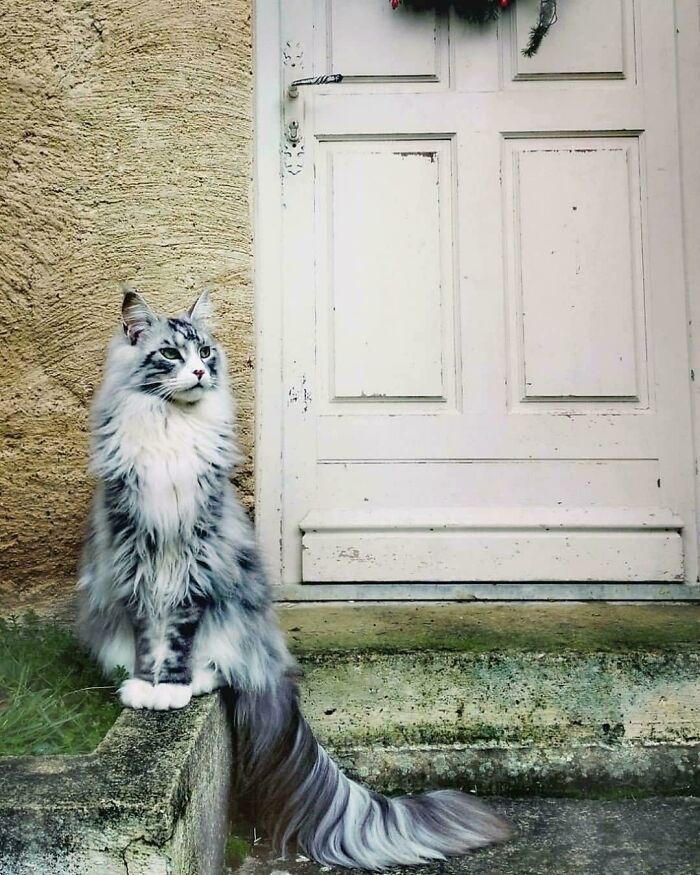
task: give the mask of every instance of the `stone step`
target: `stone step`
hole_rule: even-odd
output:
[[[700,799],[666,798],[651,798],[642,800],[582,800],[560,799],[489,800],[509,821],[513,829],[513,838],[504,845],[475,852],[471,855],[418,869],[391,870],[397,875],[419,872],[423,875],[565,875],[599,875],[604,872],[619,875],[698,875],[700,871]],[[346,871],[321,867],[298,857],[286,860],[275,860],[260,842],[238,870],[239,875],[316,875],[320,872]]]
[[[413,791],[433,786],[456,786],[496,795],[550,794],[563,795],[697,794],[700,784],[700,605],[542,604],[477,604],[343,605],[298,605],[282,607],[279,615],[303,670],[302,689],[304,710],[317,735],[350,774],[386,792]]]

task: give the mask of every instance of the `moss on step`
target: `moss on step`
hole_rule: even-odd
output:
[[[304,671],[302,686],[305,711],[325,743],[396,746],[456,744],[486,746],[651,743],[691,744],[700,742],[700,690],[697,679],[700,668],[700,605],[491,605],[419,604],[415,605],[291,606],[281,609],[281,619]]]
[[[453,787],[490,795],[531,796],[565,796],[573,798],[600,798],[621,799],[646,795],[669,796],[700,796],[700,748],[694,746],[656,745],[652,747],[622,744],[612,748],[601,745],[553,747],[535,745],[511,747],[466,746],[360,747],[331,748],[331,753],[349,775],[384,793],[418,792],[439,787]]]
[[[279,615],[293,651],[302,658],[313,654],[358,652],[397,653],[423,650],[464,652],[521,651],[551,652],[692,651],[700,646],[700,604],[688,603],[676,605],[595,603],[587,604],[463,604],[416,603],[392,605],[287,605],[279,607]]]
[[[304,710],[323,741],[336,746],[347,744],[403,746],[420,744],[521,745],[618,744],[622,742],[687,744],[700,742],[700,653],[633,652],[629,653],[533,653],[529,652],[455,653],[434,651],[396,654],[352,653],[341,655],[315,653],[301,658]]]

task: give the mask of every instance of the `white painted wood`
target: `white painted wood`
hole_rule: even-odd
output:
[[[454,145],[451,138],[325,140],[318,142],[316,168],[317,241],[325,241],[316,250],[316,410],[333,417],[340,410],[380,415],[453,410],[457,404],[456,329],[453,216]],[[351,168],[346,185],[336,185],[338,162]]]
[[[563,78],[590,78],[623,77],[633,65],[634,59],[627,58],[632,41],[634,24],[632,4],[619,0],[586,0],[586,3],[561,3],[558,8],[558,26],[552,29],[537,54],[530,58],[517,51],[512,53],[518,78],[552,77]],[[525,45],[539,6],[539,0],[518,0],[513,18],[515,40],[514,45],[518,47]]]
[[[667,508],[613,508],[569,507],[560,509],[543,506],[526,508],[518,507],[461,507],[452,509],[423,507],[415,508],[379,508],[351,510],[312,510],[299,522],[302,532],[365,531],[450,531],[459,530],[482,531],[486,530],[539,532],[552,529],[613,531],[681,531],[684,521]]]
[[[508,180],[513,199],[517,267],[518,327],[523,337],[522,355],[523,399],[616,397],[639,400],[639,379],[637,361],[646,369],[642,243],[640,211],[642,192],[638,158],[639,137],[518,138],[508,142],[506,174],[512,172],[514,179]]]
[[[653,122],[649,121],[643,135],[643,148],[645,163],[645,262],[647,266],[649,295],[647,304],[650,329],[650,356],[654,356],[652,406],[658,421],[660,479],[668,494],[677,496],[672,505],[685,519],[684,536],[687,582],[698,582],[697,530],[695,524],[694,468],[689,397],[689,379],[687,290],[682,248],[683,232],[680,164],[670,154],[678,154],[677,59],[671,37],[675,38],[675,2],[662,3],[659,14],[667,24],[663,27],[661,18],[655,20],[645,4],[637,3],[639,44],[644,50],[639,79],[643,83],[648,106],[653,108]],[[659,57],[651,47],[661,35],[666,50]],[[683,331],[678,323],[681,312],[684,317]],[[668,101],[671,91],[674,95],[673,105]],[[675,84],[669,92],[671,77]]]
[[[583,402],[574,409],[569,405],[563,409],[555,402],[524,404],[503,410],[478,408],[478,402],[486,404],[485,387],[475,372],[472,383],[465,379],[465,385],[471,385],[474,393],[469,406],[460,416],[429,417],[431,410],[422,410],[413,404],[410,412],[396,413],[384,420],[373,417],[351,419],[328,416],[319,419],[316,439],[318,443],[318,464],[342,460],[347,462],[433,459],[522,459],[525,451],[530,458],[544,462],[549,459],[619,459],[623,460],[658,459],[658,434],[653,416],[645,416],[645,411],[624,415],[612,404],[603,407],[591,406],[597,402]],[[411,434],[411,443],[406,440],[408,428]]]
[[[620,532],[613,530],[601,532],[522,532],[513,528],[506,532],[477,532],[469,530],[390,532],[367,531],[348,533],[340,531],[306,534],[303,538],[303,575],[306,582],[343,583],[348,581],[408,583],[414,581],[459,582],[472,580],[478,582],[513,580],[545,582],[562,580],[573,581],[605,580],[611,582],[652,581],[682,581],[684,573],[681,535],[676,532]]]
[[[329,249],[328,301],[332,351],[330,367],[333,378],[329,400],[396,397],[443,398],[443,286],[450,273],[443,265],[441,235],[450,233],[449,197],[440,199],[440,189],[449,185],[450,169],[439,164],[449,162],[449,149],[425,143],[364,143],[356,144],[327,143],[327,211],[328,233]]]
[[[677,583],[650,584],[642,582],[631,583],[599,582],[553,583],[549,582],[447,583],[411,583],[403,583],[288,584],[281,584],[275,589],[278,600],[288,602],[344,602],[361,601],[406,602],[410,595],[410,600],[435,602],[450,601],[570,601],[575,602],[596,601],[637,603],[651,601],[700,602],[700,586]]]
[[[358,509],[371,508],[400,508],[414,510],[416,496],[440,495],[445,514],[464,507],[467,495],[470,508],[507,508],[512,506],[513,496],[517,496],[523,512],[532,507],[548,506],[565,515],[567,495],[575,494],[578,506],[586,506],[599,513],[603,510],[612,490],[624,495],[631,508],[653,507],[658,500],[659,488],[655,478],[658,472],[657,460],[580,460],[454,459],[427,461],[381,459],[376,461],[354,462],[341,461],[325,463],[317,467],[319,504],[313,509],[323,512],[336,509],[335,495],[343,495],[347,506]]]
[[[367,41],[345,42],[352,77],[341,85],[303,91],[304,162],[298,173],[285,175],[282,196],[282,297],[278,317],[283,387],[275,398],[275,373],[267,379],[266,428],[281,434],[282,500],[257,509],[267,544],[281,544],[280,594],[295,598],[386,597],[490,597],[507,591],[488,584],[428,583],[424,574],[399,574],[388,551],[372,573],[389,584],[352,584],[342,563],[328,572],[339,586],[303,584],[304,576],[320,579],[302,552],[300,523],[313,508],[351,513],[390,506],[405,513],[437,508],[438,515],[476,506],[500,515],[502,522],[492,560],[485,560],[481,532],[452,530],[448,559],[435,547],[446,532],[422,532],[414,545],[398,544],[407,565],[438,568],[431,580],[529,581],[608,580],[608,589],[561,587],[560,592],[647,598],[669,596],[671,584],[649,589],[643,580],[697,579],[697,562],[677,133],[673,3],[616,0],[622,10],[618,37],[606,37],[601,55],[591,15],[577,28],[574,44],[540,56],[537,70],[519,65],[521,37],[510,15],[500,32],[438,21],[433,73],[418,49],[386,73]],[[304,46],[298,75],[326,72],[340,50],[332,20],[338,4],[318,0],[284,0],[280,41]],[[614,519],[592,534],[566,528],[566,514],[576,507],[598,512],[622,507],[671,509],[683,523],[672,530],[622,529]],[[417,175],[412,199],[389,171],[365,170],[379,156],[394,168],[400,151],[439,151],[435,177]],[[518,525],[519,512],[549,502],[562,527],[541,552]],[[384,223],[408,223],[413,201],[415,226],[425,228],[426,257],[417,262],[411,235],[385,230],[386,249],[376,242]],[[415,283],[395,333],[389,320],[400,285],[410,286],[421,269],[425,280]],[[337,555],[334,533],[309,531],[305,536],[327,559]],[[550,235],[564,254],[546,267],[532,253]],[[330,169],[338,156],[349,156],[343,185],[335,191]],[[538,236],[536,203],[539,175],[549,226]],[[562,221],[571,197],[587,205],[577,225]],[[582,246],[585,283],[570,282],[577,244]],[[333,274],[339,260],[364,288],[353,303],[350,278]],[[352,370],[353,346],[366,345],[368,368]],[[368,262],[385,254],[376,285],[361,258],[369,253]],[[573,561],[555,564],[574,530]],[[270,88],[260,105],[280,111],[278,92]],[[512,173],[515,153],[527,163],[524,183]],[[364,252],[355,261],[342,246],[344,237]],[[376,0],[356,0],[352,15],[360,16]],[[420,327],[428,341],[406,356]],[[278,462],[269,457],[259,461],[259,477]],[[516,236],[516,207],[528,252]],[[371,527],[351,535],[376,540]],[[344,314],[332,309],[340,292]],[[344,232],[339,237],[334,197]]]
[[[700,225],[700,152],[697,147],[700,137],[700,16],[697,0],[677,0],[676,20],[678,53],[677,58],[677,71],[679,86],[679,115],[681,142],[682,194],[683,200],[686,286],[688,295],[689,329],[691,349],[691,391],[692,397],[696,464],[695,469],[696,519],[696,529],[700,528],[700,413],[700,249],[697,242]]]
[[[327,56],[329,67],[343,72],[344,76],[419,80],[423,78],[437,79],[439,72],[439,35],[435,12],[429,10],[419,16],[396,16],[388,3],[349,3],[344,0],[325,0],[327,44]]]
[[[638,581],[682,581],[684,574],[681,532],[683,521],[667,509],[518,507],[488,508],[377,508],[354,511],[333,510],[312,511],[299,523],[303,534],[303,572],[305,581],[345,583],[349,581],[479,581],[519,579],[525,581],[579,580]]]
[[[280,172],[280,125],[281,85],[280,66],[281,39],[279,5],[275,2],[266,5],[264,21],[254,28],[256,67],[258,75],[264,75],[265,87],[255,87],[256,146],[255,150],[254,225],[256,357],[255,499],[256,503],[256,530],[271,582],[279,586],[282,557],[281,529],[283,469],[281,386],[282,378],[282,261],[280,257],[282,238],[282,190]]]

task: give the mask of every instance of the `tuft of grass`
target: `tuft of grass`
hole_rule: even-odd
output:
[[[113,685],[107,684],[98,669],[71,633],[54,625],[41,623],[34,614],[21,617],[0,618],[0,755],[74,754],[92,751],[102,739],[121,711]]]
[[[235,833],[230,835],[226,843],[225,852],[225,865],[228,871],[234,871],[243,863],[250,853],[252,842],[246,838]]]

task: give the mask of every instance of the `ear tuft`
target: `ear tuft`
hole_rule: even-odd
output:
[[[122,307],[122,316],[124,332],[128,337],[132,345],[136,344],[141,334],[149,328],[155,320],[155,315],[148,304],[144,297],[133,288],[125,284],[123,286],[124,296]]]
[[[207,328],[211,328],[214,320],[214,311],[210,296],[209,290],[205,289],[186,313],[191,321],[199,323]]]

